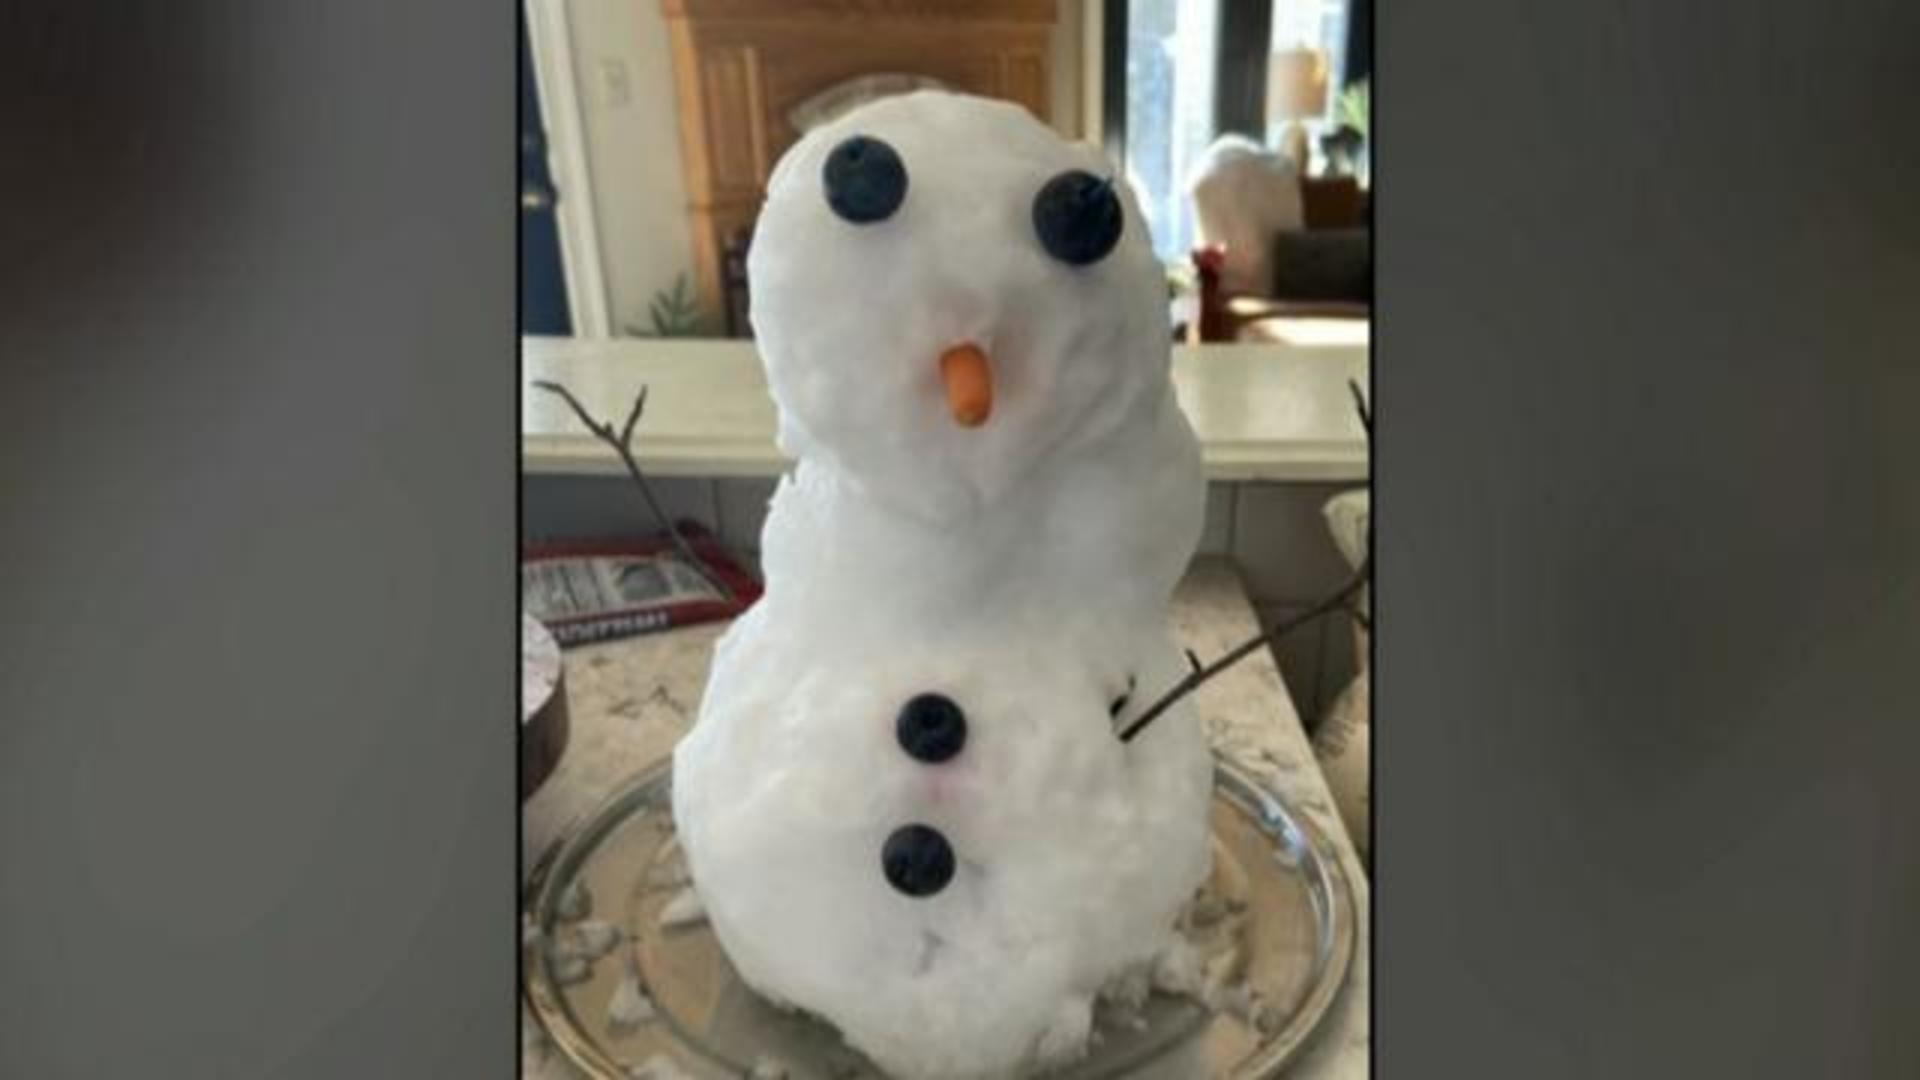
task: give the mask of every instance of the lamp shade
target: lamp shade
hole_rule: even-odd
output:
[[[1293,120],[1324,115],[1328,102],[1328,68],[1324,52],[1304,46],[1298,46],[1273,52],[1269,57],[1268,72],[1267,113],[1269,121]]]

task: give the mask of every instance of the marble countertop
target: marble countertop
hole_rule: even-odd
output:
[[[575,821],[584,817],[638,770],[666,755],[694,718],[704,685],[712,646],[726,625],[714,623],[567,650],[564,659],[570,718],[570,742],[556,772],[523,807],[523,863],[529,867]],[[1317,1032],[1286,1075],[1291,1079],[1362,1080],[1368,1076],[1370,939],[1370,887],[1270,653],[1262,650],[1201,688],[1192,699],[1218,752],[1269,784],[1322,829],[1336,850],[1354,890],[1358,931],[1349,977]],[[1224,558],[1198,559],[1175,593],[1172,614],[1178,641],[1210,660],[1257,633],[1257,620],[1236,570]],[[537,1036],[523,1041],[523,1075],[541,1080],[573,1080],[580,1075],[550,1044]],[[537,1022],[523,1015],[523,1032],[537,1032]]]
[[[618,473],[622,466],[612,451],[585,432],[563,401],[531,384],[540,379],[564,384],[597,416],[618,423],[643,384],[648,388],[647,412],[635,435],[636,458],[650,476],[778,476],[789,464],[775,446],[775,412],[758,355],[751,340],[598,339],[531,337],[522,339],[522,469],[529,474],[593,475]],[[1348,379],[1369,386],[1368,344],[1347,342],[1182,345],[1172,348],[1174,388],[1201,444],[1203,467],[1210,481],[1361,481],[1369,474],[1367,442],[1353,406]]]

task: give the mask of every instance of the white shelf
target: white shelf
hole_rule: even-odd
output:
[[[523,338],[522,345],[522,469],[528,474],[589,475],[621,472],[618,456],[583,430],[563,401],[531,385],[536,379],[564,383],[596,416],[619,424],[642,384],[648,388],[648,405],[635,437],[636,458],[651,476],[777,476],[788,463],[774,446],[775,412],[753,344],[744,340]],[[1364,345],[1236,344],[1174,347],[1173,378],[1177,393],[1202,445],[1206,474],[1212,480],[1352,482],[1368,476],[1368,450],[1347,383],[1351,379],[1368,389],[1368,348]]]

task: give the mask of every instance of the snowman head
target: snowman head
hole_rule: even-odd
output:
[[[1168,388],[1168,315],[1163,271],[1151,251],[1143,217],[1113,169],[1093,148],[1068,144],[1016,104],[931,91],[882,99],[811,131],[782,158],[771,176],[749,254],[753,325],[780,415],[780,445],[788,455],[833,466],[879,500],[932,520],[950,520],[992,504],[1051,460],[1153,414]]]

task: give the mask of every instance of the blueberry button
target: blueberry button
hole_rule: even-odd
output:
[[[896,719],[896,739],[907,754],[918,761],[933,764],[948,761],[960,753],[966,743],[967,727],[964,712],[950,699],[935,692],[914,696],[902,707]]]
[[[896,889],[909,897],[922,898],[940,892],[951,880],[955,871],[955,858],[950,844],[938,830],[923,824],[910,824],[895,830],[886,840],[881,854],[883,871],[887,881]]]

